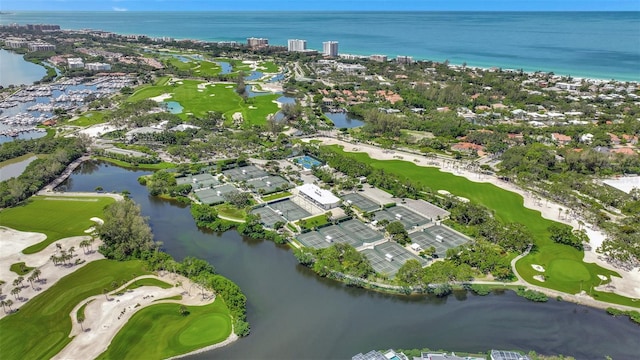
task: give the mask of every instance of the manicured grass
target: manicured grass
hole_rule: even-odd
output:
[[[154,170],[169,169],[177,167],[174,163],[162,162],[154,164],[139,164],[135,165],[130,163],[119,160],[106,157],[96,156],[95,158],[99,160],[108,162],[121,167],[128,168],[147,170]]]
[[[188,112],[198,116],[206,116],[209,111],[216,111],[224,114],[228,122],[232,122],[233,113],[242,112],[245,126],[256,124],[265,124],[267,115],[276,113],[278,109],[277,104],[272,102],[281,95],[275,94],[268,94],[250,98],[245,101],[235,92],[235,84],[231,83],[208,85],[203,89],[198,89],[198,84],[203,82],[192,80],[183,80],[181,84],[157,86],[151,86],[138,89],[127,101],[134,102],[165,94],[171,94],[172,98],[167,101],[176,101],[184,108],[182,113],[177,115],[186,120]]]
[[[205,77],[218,75],[221,71],[221,66],[213,62],[205,61],[192,60],[188,62],[183,62],[176,58],[172,57],[164,61],[173,65],[177,68],[181,70],[189,70],[193,76],[200,76]]]
[[[327,218],[325,214],[321,214],[307,219],[300,220],[296,223],[303,229],[311,229],[324,225],[328,223]]]
[[[134,315],[114,338],[106,352],[100,355],[97,359],[162,359],[192,351],[224,340],[231,334],[231,318],[228,308],[219,296],[214,303],[203,306],[187,306],[188,315],[181,315],[179,311],[180,304],[159,304],[150,306],[141,310]]]
[[[583,262],[584,253],[572,247],[555,243],[550,240],[547,228],[557,222],[542,218],[540,212],[524,208],[524,201],[521,195],[504,190],[492,184],[472,182],[463,177],[439,171],[436,167],[420,167],[408,161],[394,160],[381,160],[371,159],[367,154],[343,152],[338,146],[330,146],[334,149],[348,156],[391,173],[403,176],[414,182],[430,188],[434,191],[445,190],[455,195],[467,198],[492,210],[497,218],[505,222],[516,222],[525,225],[534,237],[536,248],[527,256],[519,260],[516,265],[518,273],[528,282],[553,289],[574,294],[591,287],[598,286],[601,282],[597,275],[619,276],[616,272],[605,269],[597,265]],[[530,265],[537,264],[545,267],[546,282],[542,283],[534,280],[533,276],[539,274]],[[625,305],[636,306],[640,305],[624,297],[619,297]],[[602,298],[611,296],[602,294]]]
[[[262,197],[262,200],[266,202],[282,198],[287,197],[292,195],[290,192],[286,191],[285,192],[281,192],[277,193]]]
[[[68,122],[68,124],[76,126],[85,127],[106,122],[105,118],[107,111],[90,111],[81,115],[78,119]]]
[[[166,300],[182,300],[182,295],[175,295],[177,296],[173,296],[165,298],[153,300],[153,302],[156,302]]]
[[[259,62],[258,65],[258,70],[260,70],[266,73],[275,73],[279,70],[277,65],[273,62],[269,61],[264,61],[266,62]],[[263,68],[265,69],[260,69]]]
[[[19,263],[15,263],[10,266],[10,271],[11,271],[19,275],[25,275],[29,273],[30,271],[34,269],[34,267],[30,267],[26,266],[25,262],[17,262]]]
[[[66,276],[46,291],[33,298],[18,311],[0,320],[0,353],[3,359],[47,359],[52,357],[71,341],[69,335],[72,325],[69,315],[75,306],[89,297],[101,294],[104,288],[110,288],[110,284],[114,281],[118,282],[130,279],[133,273],[142,275],[147,273],[143,268],[143,261],[136,261],[118,262],[110,260],[100,260],[91,263]],[[40,277],[46,278],[46,274]]]
[[[229,204],[221,204],[214,207],[220,216],[221,215],[233,221],[233,220],[244,221],[247,214],[244,209],[239,209]]]
[[[80,197],[76,198],[36,196],[15,207],[3,210],[0,214],[0,225],[23,231],[44,233],[47,237],[44,241],[29,247],[22,251],[26,254],[32,254],[40,251],[56,240],[72,236],[87,235],[83,232],[95,224],[90,218],[103,216],[103,209],[115,200],[108,197]]]
[[[137,280],[129,285],[126,289],[135,289],[144,286],[153,286],[158,287],[164,289],[172,288],[174,286],[170,284],[161,280],[153,278],[145,278]]]

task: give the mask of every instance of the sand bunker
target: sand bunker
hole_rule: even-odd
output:
[[[534,279],[541,282],[545,282],[545,277],[542,275],[536,275],[532,277],[534,278]]]
[[[172,94],[168,93],[165,93],[158,96],[150,98],[150,100],[152,100],[158,102],[162,102],[168,99],[172,98]]]
[[[544,266],[543,268],[542,266],[535,264],[533,264],[531,265],[533,269],[539,272],[545,272]]]
[[[104,223],[104,221],[100,218],[96,217],[92,217],[91,219],[90,217],[90,220],[95,222],[100,225],[103,225]]]

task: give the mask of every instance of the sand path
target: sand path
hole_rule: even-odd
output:
[[[451,159],[433,158],[398,150],[391,151],[374,146],[360,143],[354,144],[333,138],[323,137],[316,137],[302,140],[306,142],[317,140],[326,145],[342,145],[345,152],[354,152],[367,153],[371,158],[381,160],[401,160],[411,162],[418,166],[439,168],[441,171],[464,177],[470,181],[482,183],[490,183],[505,190],[517,193],[523,197],[525,207],[540,212],[543,218],[563,223],[578,229],[581,225],[577,222],[581,219],[565,217],[559,217],[559,208],[563,213],[568,213],[569,208],[549,200],[538,201],[531,193],[511,183],[501,180],[494,176],[482,174],[466,170],[461,163]],[[615,288],[603,286],[597,290],[614,292],[621,295],[633,298],[640,298],[640,267],[629,270],[617,268],[608,263],[599,255],[595,251],[607,237],[603,232],[592,228],[588,222],[584,221],[587,234],[592,250],[585,251],[584,262],[595,263],[600,266],[618,272],[622,278],[612,277],[612,284]]]

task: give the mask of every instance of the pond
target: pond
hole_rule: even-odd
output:
[[[228,346],[188,357],[192,359],[250,359],[349,358],[355,354],[373,349],[426,347],[462,351],[485,351],[492,348],[534,350],[539,353],[571,355],[579,359],[601,359],[608,355],[615,359],[637,359],[640,327],[623,317],[615,318],[600,310],[570,303],[552,300],[547,303],[534,303],[507,292],[482,297],[462,292],[446,298],[423,296],[396,296],[354,288],[317,276],[307,268],[299,265],[288,247],[275,245],[270,242],[243,238],[236,232],[213,233],[197,229],[188,208],[150,196],[146,188],[137,183],[137,178],[150,172],[125,169],[102,163],[85,163],[76,170],[65,185],[71,191],[92,191],[99,185],[107,192],[128,190],[147,216],[157,241],[162,241],[164,249],[178,260],[190,255],[202,258],[213,264],[218,271],[238,284],[248,297],[248,319],[252,327],[251,335]]]
[[[231,73],[233,69],[232,65],[229,62],[219,61],[214,62],[220,66],[221,66],[221,73],[219,74],[229,74]]]
[[[182,113],[183,109],[179,102],[173,101],[167,101],[165,102],[167,105],[167,109],[173,114],[178,114]]]
[[[263,77],[264,75],[264,73],[259,71],[253,71],[248,75],[243,78],[247,81],[257,80]]]
[[[339,129],[342,128],[353,128],[363,126],[365,123],[361,120],[351,117],[348,113],[344,112],[337,113],[325,112],[324,114],[333,122],[335,127]]]

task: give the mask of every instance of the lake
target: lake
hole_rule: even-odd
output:
[[[0,181],[4,181],[9,179],[13,177],[17,177],[21,175],[29,164],[38,158],[34,155],[25,155],[8,161],[6,165],[0,167]]]
[[[333,123],[335,127],[339,129],[342,128],[353,128],[363,126],[365,123],[361,120],[351,117],[348,113],[344,112],[337,113],[325,112],[324,115],[328,117]]]
[[[601,310],[565,302],[534,303],[508,292],[481,297],[463,292],[442,299],[426,296],[403,296],[384,294],[351,287],[317,276],[307,268],[299,265],[288,247],[264,241],[243,238],[236,232],[213,233],[197,229],[187,207],[149,196],[146,188],[138,184],[137,178],[151,172],[130,170],[103,163],[89,162],[77,168],[65,185],[69,191],[92,191],[99,185],[107,192],[128,190],[147,216],[157,241],[162,241],[164,249],[178,260],[190,255],[202,258],[213,264],[220,273],[237,283],[248,297],[248,317],[252,330],[251,335],[229,346],[189,357],[193,359],[249,359],[346,358],[372,349],[429,347],[435,349],[483,352],[491,348],[534,350],[539,353],[571,355],[579,359],[602,359],[606,354],[618,360],[637,358],[640,327],[625,318],[613,318]]]
[[[23,59],[23,55],[18,54],[5,50],[0,49],[0,86],[6,87],[10,85],[29,85],[42,79],[46,74],[46,70],[44,67],[28,62]]]

